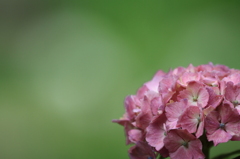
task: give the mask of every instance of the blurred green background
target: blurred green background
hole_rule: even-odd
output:
[[[208,1],[204,2],[190,1],[168,1],[164,0],[150,1],[124,1],[109,1],[105,0],[81,1],[25,0],[0,0],[0,7],[0,103],[0,159],[7,159],[123,159],[128,158],[127,151],[129,147],[125,145],[125,139],[122,127],[111,122],[112,119],[118,119],[124,112],[123,101],[126,95],[135,94],[136,90],[145,82],[151,79],[155,72],[160,69],[167,71],[171,68],[182,66],[186,67],[191,63],[196,66],[210,62],[227,65],[232,68],[240,69],[239,59],[240,55],[240,3],[236,1]],[[233,142],[220,145],[212,149],[211,157],[221,153],[233,151],[239,148],[239,142]]]

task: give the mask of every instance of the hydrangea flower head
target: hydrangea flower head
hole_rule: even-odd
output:
[[[125,132],[127,144],[135,144],[129,150],[129,157],[132,159],[157,159],[159,156],[166,157],[170,156],[171,159],[186,158],[192,159],[209,158],[209,154],[207,151],[212,145],[216,146],[221,143],[240,140],[240,70],[231,69],[223,65],[214,65],[211,63],[194,67],[191,63],[187,68],[179,67],[168,72],[158,71],[151,80],[142,85],[138,90],[135,95],[130,95],[125,98],[125,112],[122,118],[112,121],[123,126]]]

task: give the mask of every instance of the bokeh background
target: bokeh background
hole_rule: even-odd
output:
[[[51,0],[0,0],[0,7],[0,155],[0,159],[128,159],[127,150],[130,146],[125,146],[125,139],[122,127],[111,122],[112,119],[118,119],[124,112],[123,101],[126,95],[135,94],[136,90],[145,82],[151,79],[155,72],[160,69],[165,71],[180,66],[186,67],[191,63],[196,66],[210,62],[227,65],[232,68],[240,69],[240,3],[236,1],[208,1],[204,2],[190,1],[168,1],[164,0],[148,1],[132,1],[85,0],[80,1],[68,0],[55,1]],[[231,142],[214,147],[211,152],[212,157],[222,153],[239,149],[239,142]]]

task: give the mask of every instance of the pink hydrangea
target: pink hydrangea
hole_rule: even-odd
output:
[[[226,142],[232,139],[233,136],[239,136],[240,134],[240,116],[236,110],[237,109],[232,108],[228,102],[224,102],[216,109],[210,112],[206,117],[205,123],[206,134],[209,141],[213,141],[215,146],[220,143]]]
[[[179,67],[166,73],[160,70],[156,73],[152,79],[139,88],[135,95],[130,95],[125,98],[125,112],[122,118],[112,121],[124,126],[127,144],[135,144],[129,150],[129,155],[131,159],[157,159],[159,156],[166,157],[170,156],[172,159],[185,158],[197,159],[202,158],[209,158],[207,150],[211,145],[217,146],[220,143],[228,142],[229,140],[236,141],[240,141],[240,70],[231,69],[223,65],[214,65],[211,63],[194,67],[191,63],[187,68]]]
[[[169,131],[168,134],[164,140],[165,146],[169,151],[170,157],[176,159],[202,159],[205,157],[202,151],[201,152],[202,146],[202,145],[201,141],[184,129],[173,129]]]

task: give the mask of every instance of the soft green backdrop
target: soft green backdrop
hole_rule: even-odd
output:
[[[227,65],[232,68],[240,69],[240,3],[236,1],[208,1],[204,2],[188,1],[168,1],[164,0],[150,1],[133,0],[111,1],[104,0],[86,1],[23,0],[0,0],[0,133],[0,159],[124,159],[128,158],[123,129],[120,125],[111,123],[111,120],[121,117],[124,112],[123,101],[126,95],[135,94],[136,90],[145,82],[151,79],[155,72],[160,69],[165,71],[180,66],[187,66],[191,63],[196,66],[210,62]],[[228,144],[221,144],[217,147],[212,149],[212,156],[234,150],[239,149],[239,142],[235,142]]]

